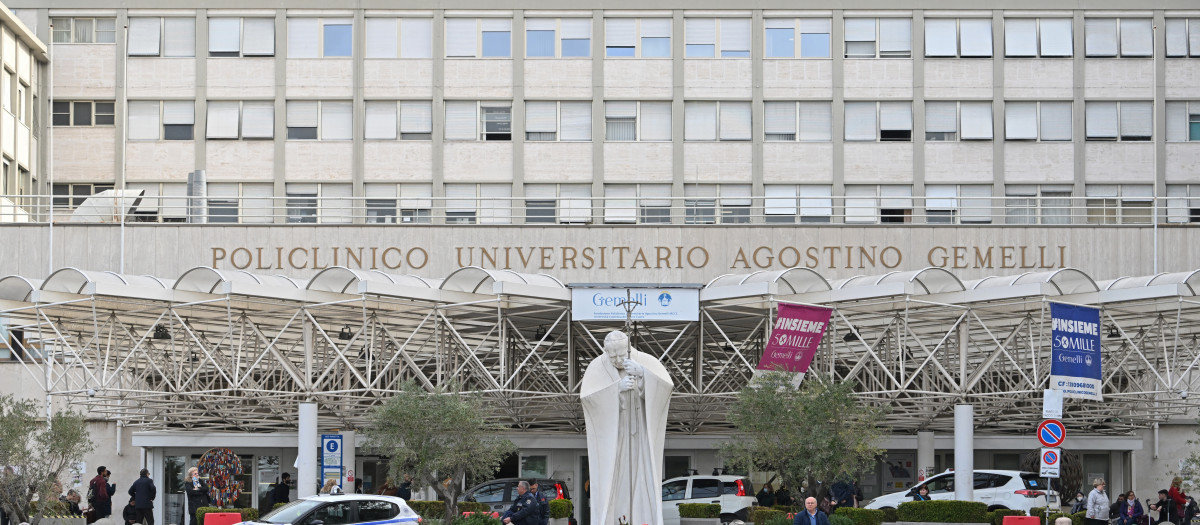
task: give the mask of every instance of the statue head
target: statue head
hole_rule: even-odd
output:
[[[604,346],[604,351],[606,355],[618,370],[624,369],[624,361],[630,356],[630,347],[628,338],[622,331],[612,331],[605,337]]]

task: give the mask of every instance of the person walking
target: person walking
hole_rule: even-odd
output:
[[[1089,494],[1087,498],[1085,521],[1086,525],[1107,525],[1110,508],[1110,502],[1108,497],[1104,490],[1106,485],[1105,481],[1101,478],[1096,478],[1093,482],[1094,489]]]
[[[792,525],[830,525],[829,519],[826,513],[820,511],[817,507],[817,501],[815,497],[807,497],[804,502],[805,510],[796,514]]]
[[[105,466],[101,466],[97,468],[97,475],[89,481],[88,487],[87,498],[89,504],[92,508],[96,519],[106,518],[112,514],[112,502],[111,500],[112,492],[108,483],[108,479],[105,474],[107,470]]]
[[[134,507],[137,512],[137,522],[147,525],[154,525],[154,515],[153,511],[154,503],[157,493],[157,489],[149,476],[149,470],[144,468],[139,471],[139,477],[131,486],[127,493],[134,498]]]
[[[187,473],[185,484],[185,492],[187,496],[188,514],[189,520],[188,525],[198,525],[197,510],[201,507],[211,505],[210,489],[207,483],[200,478],[197,467],[191,467]]]
[[[520,481],[517,486],[517,490],[518,496],[512,505],[501,517],[501,521],[506,525],[539,525],[540,519],[540,507],[534,496],[529,492],[530,484],[526,481]]]
[[[1182,487],[1182,478],[1176,475],[1172,480],[1171,485],[1168,491],[1168,497],[1174,504],[1174,508],[1171,509],[1174,518],[1173,522],[1179,525],[1183,523],[1182,517],[1185,515],[1185,511],[1187,504],[1187,496]]]
[[[290,473],[284,472],[281,476],[281,481],[276,484],[272,492],[272,506],[281,503],[289,503],[290,488],[289,484],[290,480]]]
[[[1136,498],[1135,492],[1131,490],[1126,493],[1124,503],[1119,510],[1118,525],[1139,525],[1141,519],[1145,514],[1144,510],[1140,502]]]
[[[539,516],[538,525],[548,525],[549,515],[549,506],[548,501],[544,494],[540,492],[538,481],[535,479],[529,481],[530,490],[538,504],[539,508]]]

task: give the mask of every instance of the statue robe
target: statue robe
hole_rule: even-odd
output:
[[[664,366],[650,355],[631,349],[630,358],[644,367],[644,374],[635,389],[620,393],[619,382],[625,374],[614,367],[607,354],[594,359],[587,368],[581,386],[581,399],[585,415],[589,460],[591,525],[617,525],[621,518],[630,525],[662,525],[661,483],[666,421],[673,384]]]

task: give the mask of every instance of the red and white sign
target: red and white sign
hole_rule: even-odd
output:
[[[1065,440],[1065,425],[1056,419],[1048,419],[1039,424],[1036,434],[1038,439],[1044,447],[1051,448],[1059,447]]]
[[[1040,453],[1041,461],[1039,473],[1040,477],[1049,478],[1060,478],[1061,453],[1059,449],[1055,448],[1043,448]]]
[[[776,318],[769,339],[756,369],[763,370],[782,370],[799,373],[806,373],[825,332],[832,313],[832,309],[810,306],[787,304],[779,304]]]
[[[346,481],[352,483],[355,481],[355,477],[354,470],[352,469],[348,469],[347,472]]]

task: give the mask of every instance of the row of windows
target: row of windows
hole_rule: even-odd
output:
[[[925,199],[914,198],[910,185],[846,185],[841,199],[835,199],[830,185],[765,184],[761,208],[753,210],[750,184],[687,184],[681,201],[672,198],[671,184],[604,184],[603,200],[593,201],[591,184],[525,184],[522,199],[513,199],[511,184],[445,184],[445,198],[435,205],[430,183],[366,183],[363,199],[353,199],[351,184],[286,183],[284,198],[275,203],[273,183],[207,183],[207,221],[215,223],[272,223],[278,205],[291,223],[346,223],[359,214],[369,223],[431,223],[434,216],[442,216],[451,224],[509,224],[515,215],[523,215],[525,223],[589,223],[598,212],[605,223],[671,224],[673,214],[682,215],[685,224],[749,224],[753,215],[770,224],[830,223],[838,212],[845,223],[912,223],[915,206],[923,206],[923,222],[933,224],[989,224],[1002,214],[1004,224],[1071,224],[1072,185],[1005,185],[1003,201],[993,199],[993,185],[949,184],[925,184]],[[1152,219],[1153,186],[1136,184],[1088,184],[1084,190],[1087,224],[1149,224]],[[127,188],[146,192],[134,214],[144,220],[183,220],[188,203],[185,184],[129,183]],[[1167,185],[1166,222],[1200,222],[1200,185]],[[57,184],[53,187],[55,207],[78,207],[90,194],[112,188],[112,184]]]
[[[763,103],[765,141],[828,142],[832,140],[832,103],[820,101],[768,101]],[[844,103],[844,141],[913,141],[912,103],[905,101],[848,101]],[[748,141],[752,139],[752,106],[746,101],[688,101],[684,103],[684,141]],[[1012,101],[1005,104],[1004,139],[1016,141],[1073,141],[1072,101]],[[511,141],[514,133],[511,101],[445,101],[445,139],[451,141]],[[1089,141],[1150,141],[1153,136],[1153,107],[1150,101],[1089,101],[1085,103],[1085,138]],[[925,141],[993,140],[993,107],[990,101],[926,101],[925,106]],[[588,101],[528,101],[525,106],[525,141],[592,141],[592,102]],[[605,141],[672,141],[670,101],[607,101],[604,108]],[[366,101],[363,127],[365,140],[432,140],[433,114],[431,101]],[[353,102],[352,101],[288,101],[285,108],[288,140],[353,140]],[[274,103],[270,101],[212,101],[208,102],[206,139],[274,139]],[[193,101],[129,101],[129,140],[192,140],[195,120]],[[114,125],[113,101],[54,101],[53,125],[82,127]],[[1200,102],[1166,102],[1168,142],[1200,141]]]
[[[844,57],[849,58],[909,58],[913,52],[912,18],[845,18]],[[1073,57],[1073,21],[1069,18],[1009,18],[1004,20],[1004,55],[1010,57]],[[831,18],[768,18],[764,20],[764,56],[768,58],[830,58]],[[687,18],[684,22],[685,56],[689,58],[750,58],[752,23],[750,18]],[[1086,18],[1084,25],[1085,57],[1147,57],[1153,55],[1153,26],[1150,18]],[[432,20],[427,18],[366,18],[366,58],[432,58]],[[993,57],[991,18],[929,18],[924,20],[925,57]],[[445,57],[512,57],[512,20],[507,18],[446,18],[445,23]],[[605,23],[605,57],[671,58],[671,18],[606,18]],[[588,18],[525,18],[526,57],[534,58],[591,57],[592,20]],[[129,56],[195,57],[195,18],[143,18],[129,18]],[[289,58],[350,57],[353,53],[353,19],[289,18],[287,24]],[[213,18],[209,20],[209,57],[274,56],[274,18]],[[110,18],[53,18],[55,43],[115,43],[115,21]],[[1200,57],[1200,19],[1171,18],[1166,23],[1166,57]]]

